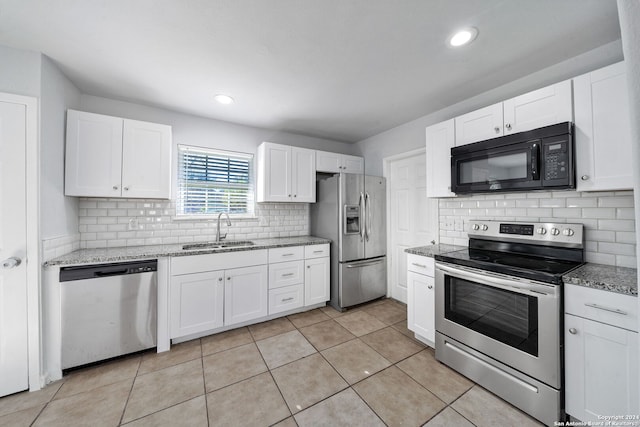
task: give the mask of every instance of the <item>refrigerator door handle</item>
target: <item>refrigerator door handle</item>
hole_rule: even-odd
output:
[[[370,197],[368,192],[366,192],[365,195],[365,210],[366,214],[365,227],[365,231],[366,241],[369,241],[369,237],[371,233],[371,224],[372,220],[371,203]]]
[[[382,263],[384,261],[381,259],[376,259],[378,260],[368,261],[364,261],[349,263],[345,266],[348,268],[358,268],[370,266]]]
[[[360,211],[359,212],[359,228],[360,228],[359,232],[361,241],[364,241],[366,231],[365,229],[364,218],[365,220],[364,212],[366,209],[366,202],[365,197],[363,192],[361,192],[360,194],[359,203],[358,201]]]

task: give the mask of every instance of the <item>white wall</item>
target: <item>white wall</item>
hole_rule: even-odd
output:
[[[40,111],[40,154],[41,163],[40,184],[41,236],[42,240],[65,236],[73,235],[78,233],[78,199],[74,197],[64,197],[65,122],[67,108],[77,108],[80,103],[80,91],[75,87],[49,58],[42,55]]]
[[[40,96],[40,78],[41,54],[39,53],[11,48],[0,45],[0,91],[8,93],[38,97]]]
[[[430,125],[521,94],[542,87],[552,84],[619,61],[623,59],[621,42],[613,42],[540,71],[524,77],[433,113],[424,116],[377,135],[371,137],[357,143],[357,154],[365,157],[366,173],[370,175],[382,175],[382,161],[386,157],[424,147],[425,141],[425,128]]]

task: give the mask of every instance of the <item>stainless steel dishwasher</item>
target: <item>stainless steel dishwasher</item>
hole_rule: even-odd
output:
[[[157,260],[64,267],[60,270],[62,318],[62,370],[154,347],[157,341]]]

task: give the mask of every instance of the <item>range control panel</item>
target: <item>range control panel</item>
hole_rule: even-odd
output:
[[[500,241],[520,241],[535,244],[550,244],[560,246],[583,247],[583,224],[568,223],[534,223],[512,222],[505,222],[489,220],[471,220],[468,224],[468,237],[473,238]]]

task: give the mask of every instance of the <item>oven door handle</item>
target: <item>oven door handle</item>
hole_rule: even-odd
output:
[[[492,286],[506,290],[523,294],[539,297],[546,296],[553,297],[557,297],[557,290],[555,286],[551,289],[550,285],[528,283],[520,281],[506,279],[495,275],[489,272],[478,273],[459,268],[450,267],[439,263],[435,268],[454,276],[463,279],[468,279],[481,284],[486,283]]]

